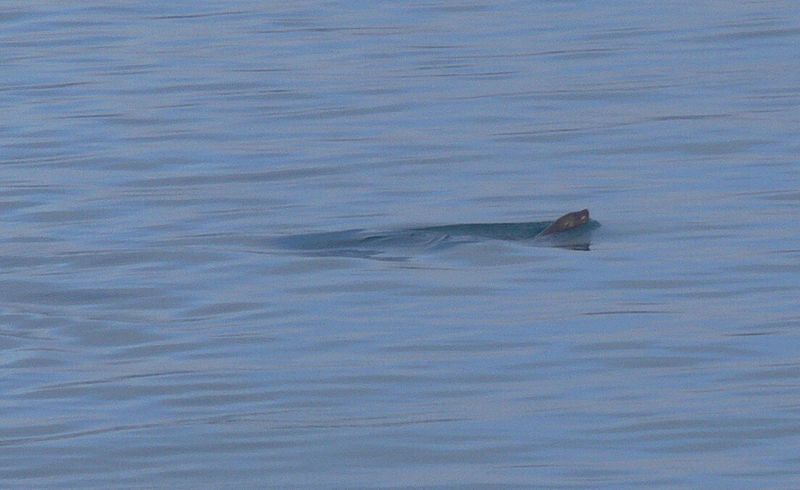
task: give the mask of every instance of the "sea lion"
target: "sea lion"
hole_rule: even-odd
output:
[[[587,208],[580,211],[568,213],[562,216],[550,225],[537,236],[544,236],[571,230],[588,223],[589,221],[589,212]]]
[[[600,226],[596,221],[590,220],[588,208],[580,211],[568,213],[553,221],[490,223],[465,223],[373,232],[360,229],[284,236],[275,238],[273,242],[283,248],[293,249],[314,255],[371,258],[383,257],[387,250],[404,250],[442,248],[465,243],[473,243],[482,238],[497,240],[520,241],[542,246],[565,248],[575,250],[589,250],[591,231]]]

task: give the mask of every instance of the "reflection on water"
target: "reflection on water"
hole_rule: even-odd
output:
[[[444,1],[325,4],[308,0],[283,4],[240,1],[192,3],[18,2],[0,5],[0,342],[3,376],[0,479],[10,488],[206,487],[341,488],[531,488],[718,487],[791,488],[798,487],[798,298],[797,141],[799,8],[788,2],[621,2],[612,10],[602,3],[504,1],[465,5]],[[573,236],[534,238],[549,222],[530,222],[588,206],[602,223]]]

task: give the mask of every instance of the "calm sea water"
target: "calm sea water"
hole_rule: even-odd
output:
[[[406,2],[102,2],[8,1],[0,4],[0,414],[0,482],[8,488],[243,488],[800,488],[800,62],[800,9],[796,2],[517,1],[471,2],[427,0]],[[587,251],[535,246],[525,240],[438,240],[370,247],[369,253],[351,253],[329,240],[355,233],[470,223],[547,221],[585,207],[600,224]]]

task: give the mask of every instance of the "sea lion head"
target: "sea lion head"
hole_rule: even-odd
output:
[[[580,211],[568,213],[560,217],[543,231],[539,235],[547,235],[561,232],[573,229],[586,224],[589,222],[589,212],[587,208]]]

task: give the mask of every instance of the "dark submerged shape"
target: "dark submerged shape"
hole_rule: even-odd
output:
[[[360,229],[286,236],[274,239],[273,243],[280,247],[320,256],[339,256],[369,258],[379,260],[407,260],[415,251],[424,250],[442,249],[467,243],[472,243],[485,239],[526,242],[538,246],[553,247],[589,251],[591,232],[601,225],[589,217],[589,210],[567,213],[554,221],[501,223],[466,223],[374,232]]]
[[[589,212],[587,208],[580,211],[568,213],[559,218],[537,236],[544,236],[556,233],[558,233],[574,229],[586,224],[589,222]]]

